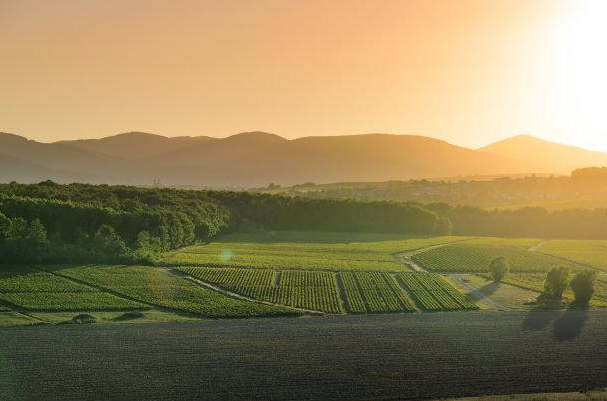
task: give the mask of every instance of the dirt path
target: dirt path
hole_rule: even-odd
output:
[[[509,310],[498,302],[495,301],[488,297],[488,296],[477,290],[472,286],[463,280],[464,274],[451,274],[449,275],[458,285],[466,290],[475,297],[484,302],[494,309],[499,310]]]
[[[543,245],[543,244],[547,242],[546,240],[543,240],[533,246],[527,249],[527,251],[532,252],[538,252],[539,250]]]
[[[392,255],[396,262],[400,264],[409,270],[415,272],[426,272],[427,270],[413,258],[415,255],[431,250],[462,242],[473,240],[478,238],[470,238],[461,240],[438,244],[430,246],[402,252],[397,252]]]

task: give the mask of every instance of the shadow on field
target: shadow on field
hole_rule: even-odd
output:
[[[553,333],[554,338],[559,341],[570,341],[575,339],[580,334],[585,323],[588,318],[588,309],[569,309],[554,322]]]
[[[490,282],[475,290],[486,296],[489,296],[495,293],[500,287],[501,283],[497,282]]]
[[[553,321],[559,318],[560,312],[558,309],[547,309],[540,307],[535,307],[526,315],[525,319],[522,324],[522,328],[525,330],[535,331],[544,329]]]

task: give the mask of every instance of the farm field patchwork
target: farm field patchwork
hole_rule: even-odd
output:
[[[576,265],[538,252],[529,251],[528,248],[540,242],[540,240],[528,239],[480,238],[429,250],[415,255],[414,259],[424,267],[429,270],[440,272],[488,272],[490,263],[493,258],[499,256],[505,256],[512,272],[544,272],[557,265],[568,265],[572,270],[576,269]]]
[[[115,296],[84,285],[79,284],[53,274],[28,267],[18,266],[3,266],[0,270],[0,302],[20,308],[36,311],[54,311],[58,310],[69,311],[98,310],[128,310],[146,308],[143,304]]]
[[[463,240],[468,237],[445,237],[415,238],[404,236],[373,234],[288,232],[271,232],[263,234],[236,234],[226,235],[209,244],[193,246],[165,254],[160,264],[176,266],[193,266],[283,269],[322,270],[340,271],[344,270],[387,271],[398,271],[404,268],[393,259],[393,253],[417,249],[433,245]]]
[[[398,312],[411,312],[415,311],[415,307],[409,298],[397,284],[389,273],[373,272],[340,272],[339,275],[342,281],[346,300],[352,313],[375,313]]]
[[[243,269],[221,268],[190,267],[177,269],[199,280],[220,286],[228,290],[256,299],[293,307],[319,311],[329,313],[343,313],[334,273],[319,271],[278,271],[262,269]]]
[[[451,311],[458,310],[474,310],[479,308],[438,274],[432,273],[399,273],[398,277],[423,309],[429,311],[436,311],[447,310]]]
[[[543,243],[539,250],[542,253],[551,255],[593,267],[607,272],[607,240],[550,240]]]
[[[172,274],[165,269],[139,266],[109,266],[90,265],[78,267],[58,268],[53,270],[58,274],[85,282],[152,306],[168,308],[179,311],[192,313],[214,318],[221,317],[244,317],[290,315],[298,315],[297,311],[289,309],[236,299],[202,287]]]

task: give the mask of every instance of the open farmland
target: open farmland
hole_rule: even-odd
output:
[[[398,285],[390,274],[377,272],[341,272],[340,277],[342,281],[346,298],[351,312],[356,313],[411,312],[415,310],[413,303]]]
[[[122,310],[143,309],[147,307],[139,302],[126,299],[83,285],[71,281],[47,272],[20,266],[5,266],[0,271],[0,301],[5,305],[27,309],[33,311],[61,311]]]
[[[544,242],[539,249],[539,252],[575,262],[595,268],[607,272],[607,240],[550,240]]]
[[[117,399],[161,401],[179,399],[292,400],[429,399],[462,396],[557,391],[577,391],[607,386],[607,311],[535,311],[468,314],[464,317],[457,313],[327,316],[299,319],[251,319],[205,321],[201,323],[173,323],[134,325],[74,325],[0,329],[0,392],[6,400],[80,400]]]
[[[439,272],[488,272],[490,262],[494,257],[503,256],[508,260],[511,272],[545,272],[557,265],[565,265],[576,270],[576,264],[564,261],[551,256],[529,250],[533,246],[538,244],[541,240],[527,239],[481,238],[453,244],[419,253],[414,256],[416,262],[420,263],[426,269]]]
[[[428,273],[399,273],[399,277],[418,303],[423,309],[429,311],[452,310],[473,310],[478,308],[474,303],[469,300],[438,274]]]
[[[189,268],[179,268],[179,270],[195,278],[252,298],[293,307],[302,308],[330,313],[343,313],[339,296],[335,276],[332,272],[314,271],[281,271],[277,272],[272,270],[191,267]]]
[[[235,299],[192,283],[163,269],[139,266],[104,266],[92,265],[88,266],[52,269],[57,274],[74,279],[97,287],[121,296],[141,302],[147,305],[184,312],[197,314],[208,317],[245,317],[283,315],[294,315],[299,313],[290,309]]]
[[[460,241],[467,237],[445,237],[413,238],[405,236],[374,234],[295,232],[285,231],[256,234],[230,234],[208,244],[194,246],[167,253],[161,263],[167,265],[250,268],[318,270],[330,270],[334,271],[353,270],[397,271],[402,270],[402,266],[394,261],[393,253],[418,249],[438,244]]]
[[[519,273],[515,274],[508,274],[502,281],[502,283],[511,285],[535,291],[539,293],[543,291],[546,275],[537,273],[535,274],[524,274]],[[591,306],[602,307],[607,307],[607,278],[601,274],[596,281],[594,294],[591,300]],[[573,291],[568,287],[563,294],[565,298],[571,301],[574,297]],[[490,275],[484,275],[482,276],[488,279]]]

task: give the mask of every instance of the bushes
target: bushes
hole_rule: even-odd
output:
[[[574,303],[579,306],[588,306],[591,298],[594,293],[594,287],[597,275],[596,271],[587,270],[587,271],[578,272],[571,281],[570,286],[574,293],[575,298]]]
[[[501,256],[493,258],[490,264],[490,271],[493,278],[495,282],[499,282],[505,277],[509,270],[509,266],[505,257]]]
[[[545,280],[544,287],[544,292],[543,294],[545,298],[553,300],[562,300],[563,294],[569,283],[569,268],[566,266],[559,266],[551,269],[548,273]]]

